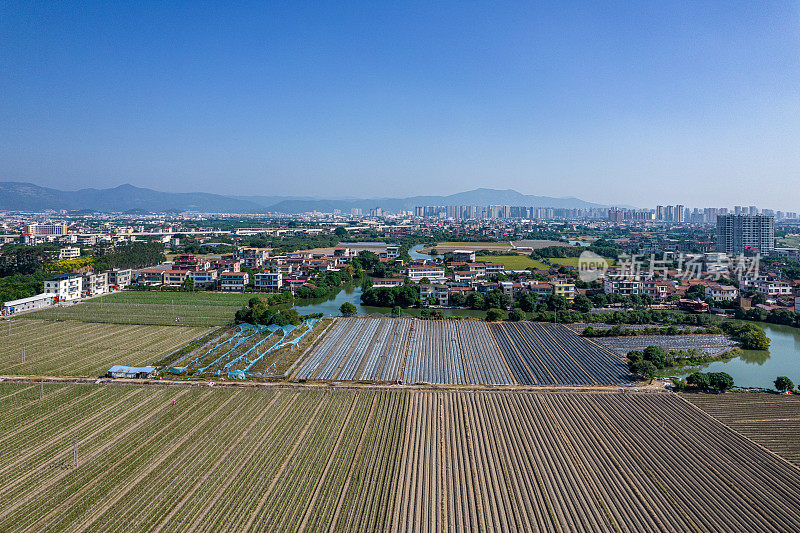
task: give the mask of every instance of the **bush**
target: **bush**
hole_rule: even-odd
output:
[[[687,385],[686,381],[685,381],[681,379],[677,378],[673,380],[673,390],[674,390],[679,392],[685,390],[685,389]]]
[[[652,379],[656,374],[658,369],[656,367],[652,362],[644,360],[639,360],[629,364],[630,370],[639,376],[646,379]]]
[[[714,390],[724,392],[728,390],[734,386],[734,379],[728,374],[724,372],[717,372],[707,373],[695,372],[687,377],[686,382],[703,391]]]
[[[515,308],[509,312],[508,316],[508,320],[511,321],[517,321],[524,320],[525,316],[523,312],[519,309]]]
[[[487,311],[486,318],[486,322],[493,322],[497,321],[502,320],[504,316],[503,312],[499,309],[492,308]]]
[[[687,377],[686,382],[700,390],[709,390],[710,386],[710,380],[708,374],[699,372],[696,372],[691,374]]]
[[[345,302],[340,306],[339,310],[343,317],[349,317],[357,315],[357,310],[356,306],[349,302]]]
[[[710,385],[712,389],[722,392],[724,392],[732,388],[734,384],[734,379],[728,374],[724,372],[713,372],[708,374],[709,380]]]
[[[794,389],[794,384],[790,378],[786,376],[780,376],[775,379],[774,384],[776,389],[781,392],[789,391]]]

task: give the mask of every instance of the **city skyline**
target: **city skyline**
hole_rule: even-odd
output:
[[[203,191],[226,194],[232,186],[247,194],[338,197],[437,195],[479,187],[512,188],[525,193],[558,197],[573,196],[608,205],[698,204],[713,196],[719,205],[756,204],[797,211],[800,156],[793,141],[800,135],[798,5],[778,2],[751,6],[716,3],[694,6],[679,3],[650,6],[519,6],[502,10],[478,5],[315,6],[204,7],[68,4],[5,4],[0,19],[0,66],[5,74],[0,112],[0,180],[33,182],[55,188],[111,187],[124,183],[174,192]]]

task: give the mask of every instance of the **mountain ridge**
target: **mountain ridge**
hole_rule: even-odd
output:
[[[169,193],[127,184],[105,189],[86,188],[75,191],[67,191],[39,186],[32,183],[7,181],[0,183],[0,209],[9,211],[80,210],[91,210],[103,212],[123,212],[140,209],[148,212],[191,211],[211,213],[228,213],[257,214],[274,213],[291,214],[315,211],[322,212],[332,212],[337,209],[347,214],[354,207],[366,213],[369,209],[380,207],[386,212],[411,211],[415,206],[434,205],[511,205],[562,208],[601,208],[606,206],[573,197],[562,198],[522,194],[512,189],[498,189],[482,188],[446,195],[422,195],[403,198],[331,199],[307,197],[290,197],[265,195],[229,196],[203,192]]]

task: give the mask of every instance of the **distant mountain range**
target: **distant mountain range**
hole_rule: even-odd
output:
[[[323,199],[307,197],[255,196],[228,196],[206,193],[168,193],[133,186],[128,184],[108,189],[84,189],[76,191],[63,191],[20,182],[0,182],[0,210],[17,211],[43,211],[49,209],[55,210],[141,213],[148,212],[175,212],[192,211],[210,213],[235,213],[250,214],[277,213],[290,214],[314,211],[321,212],[332,212],[336,209],[348,214],[352,208],[358,208],[367,213],[371,208],[379,207],[388,212],[411,210],[416,206],[427,205],[508,205],[542,207],[577,208],[606,207],[601,205],[570,197],[560,198],[522,194],[513,190],[499,190],[482,188],[446,196],[418,196],[406,198],[346,199]]]

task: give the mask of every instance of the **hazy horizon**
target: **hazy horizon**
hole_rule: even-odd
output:
[[[125,183],[167,192],[207,192],[238,196],[263,195],[366,198],[447,195],[479,188],[513,189],[524,194],[576,198],[601,204],[717,206],[750,205],[798,212],[800,205],[800,6],[796,2],[629,5],[483,5],[409,3],[386,5],[247,5],[33,4],[8,2],[0,8],[0,181],[19,181],[66,190],[113,187]]]

